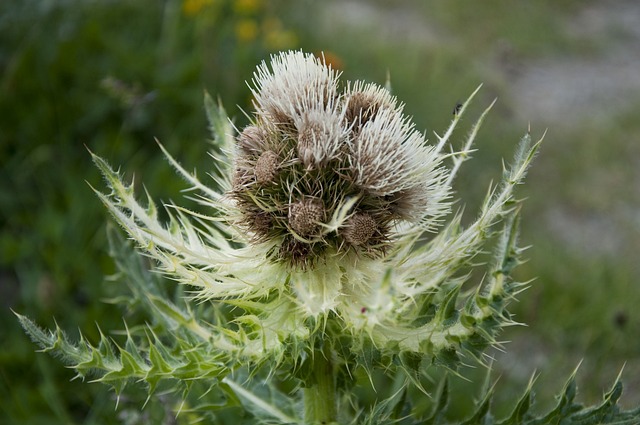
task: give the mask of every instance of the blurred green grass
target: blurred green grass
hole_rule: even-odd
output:
[[[246,122],[240,109],[250,111],[250,94],[245,84],[257,63],[279,49],[296,48],[322,52],[350,79],[367,79],[383,84],[389,73],[393,91],[406,105],[406,110],[428,134],[447,127],[454,106],[481,83],[485,84],[470,116],[476,115],[496,97],[500,98],[480,134],[474,159],[466,164],[456,188],[472,216],[490,181],[498,178],[502,158],[509,158],[516,142],[530,124],[535,137],[549,129],[542,151],[520,193],[525,198],[522,238],[530,261],[518,272],[523,281],[536,277],[515,308],[516,319],[529,326],[510,329],[504,336],[506,353],[495,353],[499,396],[505,405],[516,389],[523,389],[534,370],[541,372],[536,387],[541,403],[548,403],[579,361],[583,361],[578,378],[583,401],[594,403],[625,363],[626,406],[640,403],[640,345],[636,340],[640,322],[637,251],[640,246],[638,176],[637,172],[640,96],[636,96],[624,109],[603,106],[586,112],[568,107],[560,116],[528,116],[523,100],[535,94],[523,89],[529,75],[546,64],[567,61],[596,61],[601,54],[624,46],[631,36],[620,29],[576,36],[576,18],[601,4],[596,1],[527,1],[517,4],[494,1],[475,3],[450,1],[406,2],[312,2],[243,0],[180,0],[124,2],[10,0],[0,3],[0,226],[0,337],[5,347],[0,353],[0,412],[8,424],[118,423],[113,396],[100,386],[71,381],[72,374],[56,360],[38,353],[19,328],[10,308],[50,326],[53,318],[71,334],[77,326],[90,338],[97,339],[96,321],[106,330],[122,328],[123,311],[103,301],[113,290],[103,278],[114,270],[107,253],[105,227],[108,217],[87,184],[103,187],[84,146],[103,156],[142,182],[158,201],[179,197],[183,186],[161,156],[153,138],[157,138],[188,167],[206,172],[209,159],[202,156],[207,132],[201,97],[205,89],[221,100],[240,127]],[[137,406],[123,402],[121,410]]]

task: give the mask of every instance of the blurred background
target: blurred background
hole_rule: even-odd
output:
[[[279,50],[299,49],[324,55],[347,79],[363,79],[384,84],[389,74],[393,90],[421,130],[441,133],[452,119],[452,110],[481,83],[485,84],[453,141],[460,146],[471,123],[494,98],[499,98],[479,135],[473,160],[466,163],[455,189],[466,205],[467,219],[471,219],[490,182],[499,179],[502,159],[509,159],[518,140],[529,129],[536,140],[547,130],[543,148],[519,194],[524,199],[522,241],[529,261],[518,270],[519,280],[535,279],[513,307],[516,320],[528,324],[503,333],[504,352],[494,351],[498,410],[524,388],[534,371],[539,374],[535,388],[541,408],[549,404],[579,362],[579,400],[594,404],[624,366],[624,407],[640,405],[640,144],[640,3],[633,0],[542,0],[465,2],[461,1],[267,0],[7,0],[0,2],[0,347],[0,422],[10,424],[83,424],[142,423],[142,419],[121,412],[141,407],[123,402],[115,413],[115,397],[102,385],[81,383],[52,356],[38,354],[10,310],[26,314],[45,327],[61,326],[75,339],[78,327],[91,341],[98,341],[97,322],[105,332],[123,327],[123,311],[105,301],[111,290],[105,277],[114,271],[106,243],[107,214],[87,183],[98,188],[105,187],[87,152],[87,147],[144,184],[157,201],[180,198],[183,184],[163,158],[153,138],[157,138],[187,167],[205,172],[211,165],[206,154],[207,126],[202,104],[204,89],[220,99],[239,127],[247,122],[241,110],[251,111],[247,81],[258,63]],[[475,387],[458,379],[459,395]],[[462,374],[481,377],[483,371]]]

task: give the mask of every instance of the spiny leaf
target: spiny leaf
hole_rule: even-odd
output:
[[[510,424],[519,424],[524,423],[526,418],[530,417],[529,411],[533,403],[534,394],[533,393],[533,385],[535,381],[535,377],[532,377],[530,380],[526,389],[516,404],[512,412],[511,416],[502,423],[503,425]]]
[[[490,411],[492,399],[494,395],[495,386],[491,386],[485,393],[480,402],[476,403],[475,410],[471,417],[463,422],[462,425],[484,424],[488,423],[492,420],[492,416]]]
[[[228,173],[233,162],[231,155],[233,151],[234,141],[234,129],[221,102],[215,102],[206,90],[204,96],[204,101],[205,109],[211,135],[212,150],[211,154],[215,160],[214,170],[216,175],[212,175],[216,181],[222,186],[222,180]]]
[[[433,422],[443,424],[484,425],[494,424],[507,425],[586,425],[606,424],[629,425],[640,423],[640,407],[630,410],[624,410],[617,404],[622,392],[622,385],[619,380],[615,381],[610,391],[605,394],[602,401],[598,406],[586,407],[573,402],[576,393],[575,378],[575,370],[565,384],[563,391],[558,398],[558,403],[550,412],[537,415],[534,411],[534,401],[532,388],[534,379],[530,380],[525,390],[508,417],[501,419],[494,419],[491,410],[491,401],[495,393],[495,385],[486,392],[484,397],[475,404],[475,411],[469,418],[462,422]],[[445,417],[449,412],[445,409],[440,411],[441,417]]]
[[[205,110],[213,143],[220,148],[227,149],[233,145],[233,127],[232,127],[227,114],[221,102],[215,102],[209,93],[205,90],[204,95],[204,102]]]
[[[153,392],[161,380],[171,380],[181,385],[185,382],[200,380],[206,380],[212,385],[231,371],[230,367],[226,364],[227,360],[219,353],[212,353],[201,345],[176,337],[174,341],[176,346],[169,350],[157,338],[148,340],[148,347],[139,348],[129,333],[124,347],[116,345],[100,331],[101,338],[98,346],[90,345],[82,335],[78,344],[70,343],[59,326],[52,332],[44,331],[23,315],[16,314],[24,329],[42,349],[62,358],[65,363],[78,372],[80,376],[97,375],[93,382],[103,382],[115,389],[119,395],[131,380],[147,382],[149,394]],[[113,350],[114,345],[117,349],[117,353]]]
[[[433,401],[433,409],[429,418],[427,418],[424,422],[425,425],[433,425],[441,422],[444,418],[444,412],[446,412],[449,402],[450,393],[449,386],[449,380],[446,376],[441,382],[436,398]]]
[[[456,308],[456,303],[460,289],[460,285],[457,285],[448,292],[439,307],[433,320],[438,323],[445,325],[445,326],[450,323],[454,323],[458,317],[458,312]]]

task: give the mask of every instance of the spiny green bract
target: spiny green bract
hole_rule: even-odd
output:
[[[537,148],[527,134],[502,183],[489,193],[477,220],[465,229],[460,225],[461,216],[457,215],[441,232],[424,244],[425,232],[412,229],[400,236],[386,257],[380,259],[354,258],[348,255],[335,257],[312,269],[296,270],[270,260],[271,242],[238,248],[232,246],[227,235],[235,230],[214,216],[208,224],[202,215],[195,215],[202,227],[198,229],[188,221],[187,212],[177,207],[171,208],[169,226],[159,223],[157,210],[151,200],[146,208],[134,200],[132,186],[122,182],[117,174],[100,158],[93,156],[113,191],[110,195],[99,194],[116,219],[151,257],[158,261],[160,270],[181,282],[197,287],[196,297],[215,300],[244,310],[234,319],[232,329],[224,321],[209,327],[213,346],[231,357],[259,364],[269,361],[279,362],[296,352],[301,358],[287,360],[300,364],[319,338],[338,339],[344,335],[350,336],[349,344],[339,344],[344,356],[358,356],[368,344],[379,352],[381,358],[415,358],[433,361],[455,370],[460,362],[460,354],[480,358],[483,349],[494,342],[494,336],[501,327],[512,324],[505,305],[523,286],[508,279],[509,271],[519,262],[516,241],[516,206],[511,191],[522,179]],[[494,263],[484,283],[475,294],[460,297],[460,288],[467,281],[455,274],[472,259],[494,232],[494,222],[508,216],[502,239],[496,250]],[[223,213],[229,208],[218,200],[222,195],[209,192],[209,201]],[[179,168],[198,187],[202,187],[199,181]]]

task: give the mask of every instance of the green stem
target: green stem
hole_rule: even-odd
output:
[[[332,350],[326,347],[323,349],[315,349],[313,359],[313,385],[304,389],[304,414],[305,424],[312,425],[337,423],[336,384],[336,372]]]

